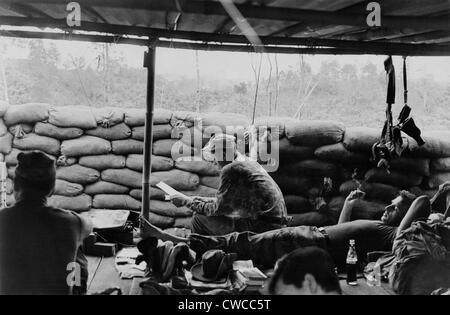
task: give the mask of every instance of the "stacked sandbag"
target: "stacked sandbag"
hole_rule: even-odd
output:
[[[38,135],[34,133],[24,135],[22,138],[15,137],[13,141],[13,147],[20,150],[31,151],[37,150],[55,156],[59,156],[61,145],[59,140],[52,138]]]
[[[397,187],[391,185],[379,183],[372,183],[364,181],[349,180],[343,183],[342,184],[339,189],[340,194],[344,197],[346,197],[352,192],[358,189],[366,193],[366,199],[380,202],[386,204],[390,203],[394,199],[399,195],[400,189]]]
[[[272,146],[278,154],[279,168],[270,174],[278,184],[284,194],[289,213],[300,216],[313,210],[313,199],[320,193],[325,177],[333,179],[333,198],[345,198],[352,190],[363,187],[366,192],[366,206],[355,212],[355,219],[379,218],[381,211],[402,189],[431,194],[435,186],[447,179],[448,173],[448,161],[435,159],[446,155],[446,142],[440,138],[432,140],[427,147],[407,154],[400,159],[392,161],[390,170],[386,171],[377,168],[371,160],[372,147],[380,139],[381,131],[376,129],[360,128],[346,128],[340,123],[325,121],[301,121],[286,117],[262,117],[255,120],[259,134],[266,132],[265,144],[258,138],[258,145],[265,149]],[[175,112],[170,123],[174,126],[172,138],[180,140],[184,144],[197,150],[209,140],[210,133],[199,130],[198,121],[205,121],[204,114],[199,115],[188,112]],[[200,177],[200,186],[216,189],[220,186],[220,178],[203,170],[196,161],[185,162],[182,158],[175,160],[175,167],[198,173]],[[246,122],[227,115],[221,115],[216,122],[218,131],[225,130],[225,126],[235,127],[228,130],[239,130],[239,125]],[[158,154],[168,155],[169,140],[158,144],[157,149]],[[356,172],[362,176],[357,184],[351,179]]]
[[[0,102],[0,163],[6,162],[6,156],[11,152],[12,148],[12,137],[8,130],[8,129],[4,122],[3,117],[8,107],[8,104],[4,102]],[[7,206],[11,205],[12,197],[13,195],[11,189],[7,191]],[[12,178],[9,174],[8,165],[7,166],[7,179],[11,184]],[[9,186],[12,187],[12,185]]]
[[[303,197],[294,195],[285,195],[284,197],[286,205],[288,211],[290,215],[298,214],[302,214],[312,212],[312,206],[308,198]]]
[[[351,189],[359,188],[366,192],[367,198],[374,202],[381,202],[381,204],[387,204],[397,195],[400,190],[407,190],[417,195],[426,195],[431,196],[436,192],[438,187],[445,182],[450,180],[450,134],[448,131],[438,132],[424,132],[423,137],[426,143],[420,148],[413,139],[407,138],[409,145],[409,150],[406,150],[401,158],[390,161],[390,167],[388,170],[377,168],[375,164],[371,162],[369,168],[360,167],[364,170],[362,178],[357,181],[349,179],[340,186],[340,193],[345,198],[351,191]],[[355,128],[348,128],[344,134],[343,145],[349,151],[356,154],[363,154],[370,162],[373,145],[380,140],[381,134],[379,130],[361,127]]]
[[[51,137],[60,140],[66,140],[78,138],[83,135],[83,130],[79,128],[64,128],[58,127],[49,123],[39,122],[34,126],[34,131],[37,135]]]
[[[373,201],[366,197],[366,199],[360,201],[354,208],[352,213],[351,220],[356,220],[360,219],[367,220],[380,220],[383,214],[388,203],[384,203],[379,201]],[[345,198],[341,196],[336,196],[331,199],[328,204],[329,212],[331,216],[334,220],[336,224],[337,223],[345,202]]]
[[[390,185],[405,189],[409,187],[420,186],[422,183],[424,178],[418,174],[409,173],[391,170],[389,171],[385,169],[379,168],[373,168],[366,173],[365,178],[366,182],[377,183],[381,183]]]
[[[56,175],[57,179],[54,194],[49,200],[49,205],[79,212],[88,211],[92,209],[127,210],[140,211],[142,203],[142,174],[144,166],[145,111],[141,109],[101,108],[93,108],[85,106],[69,106],[57,107],[46,104],[26,104],[12,107],[0,106],[0,159],[6,161],[8,169],[8,201],[13,204],[12,191],[12,181],[17,163],[17,155],[21,152],[40,150],[54,159],[57,167]],[[215,178],[219,175],[219,169],[212,164],[204,161],[189,160],[196,149],[182,143],[173,130],[173,113],[166,110],[156,110],[154,116],[152,168],[150,196],[151,202],[151,221],[161,227],[185,226],[189,228],[192,212],[188,209],[179,209],[166,199],[165,193],[155,186],[162,181],[183,193],[190,196],[214,197],[217,189],[200,184],[200,178],[207,176]],[[206,115],[204,123],[209,126],[214,123],[212,115]]]
[[[280,138],[271,145],[278,145],[280,167],[277,171],[270,174],[277,183],[284,194],[286,204],[289,214],[296,217],[293,224],[310,224],[312,219],[320,217],[307,215],[314,211],[314,201],[319,193],[325,178],[331,178],[335,185],[339,186],[341,182],[342,164],[351,158],[359,163],[364,158],[359,155],[347,152],[342,144],[345,127],[338,123],[322,121],[302,121],[289,118],[264,118],[257,120],[257,125],[278,127]]]
[[[28,104],[9,106],[3,117],[4,121],[7,126],[12,126],[20,124],[30,124],[34,125],[35,123],[40,122],[46,121],[49,117],[49,111],[50,105],[41,103],[30,103]]]
[[[365,156],[369,156],[372,150],[373,145],[379,141],[381,136],[380,130],[375,129],[371,128],[361,127],[354,127],[346,129],[343,141],[344,146],[351,152],[360,153],[364,154]]]
[[[304,122],[295,120],[291,118],[263,117],[255,120],[258,136],[265,135],[257,140],[259,148],[267,151],[276,153],[273,157],[277,159],[281,167],[275,172],[270,173],[281,189],[285,196],[288,210],[291,214],[301,214],[310,212],[312,208],[309,196],[312,189],[320,187],[324,177],[332,177],[338,184],[340,180],[341,167],[330,157],[324,158],[319,154],[315,156],[315,151],[324,146],[340,144],[344,133],[344,127],[340,124],[324,122]],[[213,127],[213,123],[207,120],[212,116],[181,112],[176,112],[172,119],[172,124],[177,127],[171,137],[179,139],[184,144],[197,150],[209,140],[210,134],[204,130],[199,132],[197,122],[200,121],[209,127]],[[175,161],[175,167],[184,170],[200,174],[200,185],[205,194],[219,188],[220,182],[219,171],[203,161],[181,157]],[[232,115],[216,115],[216,132],[224,132],[235,131],[234,135],[243,135],[248,121]],[[240,149],[242,139],[238,137],[238,149]],[[161,154],[168,154],[161,150]]]
[[[424,132],[424,138],[427,142],[425,146],[419,147],[410,138],[411,150],[406,152],[402,157],[391,161],[389,170],[379,169],[372,159],[372,146],[380,140],[380,130],[361,127],[345,129],[340,123],[326,122],[306,122],[300,121],[294,122],[290,119],[274,120],[274,124],[281,127],[279,143],[280,161],[280,167],[278,171],[271,174],[282,190],[290,213],[302,216],[298,209],[308,209],[307,201],[319,191],[324,177],[329,177],[333,180],[334,188],[331,207],[341,212],[344,198],[353,190],[360,189],[366,192],[365,204],[355,211],[354,219],[379,219],[385,207],[398,195],[401,190],[407,190],[417,195],[425,195],[432,196],[440,185],[450,180],[450,132]],[[267,124],[267,118],[262,118],[262,125]],[[357,180],[353,179],[355,174],[359,175]]]
[[[426,144],[421,147],[416,146],[411,152],[411,156],[428,158],[437,159],[445,157],[450,157],[450,131],[431,131],[423,133],[423,138]]]
[[[17,164],[17,157],[19,153],[37,150],[43,152],[55,160],[57,168],[55,189],[54,194],[49,200],[49,205],[79,212],[87,211],[96,207],[115,209],[121,207],[132,210],[140,210],[140,201],[128,195],[132,188],[101,180],[101,172],[108,170],[126,169],[128,155],[112,154],[112,141],[132,140],[132,129],[138,125],[129,126],[125,124],[125,113],[123,109],[113,108],[94,108],[79,106],[55,107],[48,104],[33,103],[9,106],[0,102],[0,148],[1,160],[6,162],[8,170],[8,204],[15,203],[12,194],[12,182]],[[165,131],[169,126],[170,114],[166,120]],[[170,160],[167,164],[173,168],[174,161]],[[170,135],[166,130],[165,135],[170,139]],[[142,181],[141,173],[138,181]],[[163,169],[168,170],[169,166]]]
[[[296,122],[290,122],[286,124],[286,135],[289,141],[294,144],[315,147],[340,143],[344,137],[345,128],[342,124],[328,121],[300,121]]]
[[[9,104],[8,103],[4,101],[0,101],[0,119],[4,120],[3,119],[3,118],[9,106]]]
[[[48,200],[48,205],[53,207],[60,208],[77,212],[86,212],[92,209],[92,198],[87,195],[83,194],[75,197],[68,197],[56,195],[51,196]]]
[[[7,131],[4,135],[0,136],[0,153],[4,155],[6,155],[10,153],[12,149],[13,135],[8,132]]]
[[[0,136],[3,136],[7,134],[8,133],[8,129],[2,118],[0,118]]]
[[[172,138],[178,140],[194,150],[197,151],[201,150],[202,146],[205,145],[214,134],[223,133],[231,135],[236,135],[241,138],[242,138],[251,121],[248,117],[238,114],[226,113],[203,113],[199,114],[190,112],[175,112],[172,117],[170,123],[173,127],[172,134]]]
[[[371,147],[380,139],[380,130],[364,128],[346,128],[340,123],[325,121],[302,121],[287,117],[262,117],[255,120],[258,148],[271,153],[280,166],[271,175],[283,192],[289,213],[296,216],[296,223],[308,222],[317,217],[323,222],[323,214],[315,215],[315,200],[321,191],[325,178],[333,179],[333,189],[328,199],[333,221],[340,214],[344,198],[356,188],[366,191],[366,205],[354,213],[355,218],[379,218],[381,211],[401,190],[406,189],[418,194],[432,195],[443,182],[450,180],[450,136],[448,132],[424,133],[425,147],[415,147],[401,158],[393,161],[389,170],[378,169],[371,159]],[[119,209],[139,211],[142,204],[142,174],[144,166],[145,110],[122,108],[94,108],[86,106],[68,106],[58,107],[47,104],[34,103],[10,106],[0,102],[0,161],[6,161],[8,173],[8,202],[13,203],[12,186],[18,153],[39,150],[55,159],[57,167],[57,179],[54,196],[49,200],[51,205],[80,212],[92,209]],[[201,159],[201,149],[209,140],[212,134],[223,132],[238,136],[238,148],[244,153],[249,153],[244,134],[251,122],[249,118],[238,114],[214,113],[171,112],[167,110],[156,110],[154,114],[150,200],[150,221],[161,228],[180,227],[190,227],[192,211],[185,208],[176,208],[156,186],[161,180],[188,196],[214,197],[220,185],[220,168]]]
[[[8,154],[12,151],[12,144],[13,138],[11,134],[8,129],[8,127],[4,120],[4,117],[9,107],[9,103],[0,100],[0,162],[6,162],[6,158]],[[11,172],[7,163],[8,178],[7,179],[7,192],[6,190],[7,195],[6,202],[8,206],[12,205],[15,201],[14,200],[12,188],[13,186],[12,181],[12,177],[8,175],[11,173]]]

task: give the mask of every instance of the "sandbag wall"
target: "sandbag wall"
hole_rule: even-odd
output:
[[[8,205],[14,204],[12,181],[19,153],[34,150],[41,150],[56,160],[57,168],[57,179],[55,193],[49,199],[49,205],[79,212],[84,212],[93,209],[120,209],[140,211],[141,206],[145,111],[136,109],[103,108],[99,109],[79,106],[65,107],[53,107],[47,104],[27,104],[6,107],[5,103],[0,108],[0,161],[6,161],[8,169]],[[186,194],[210,197],[215,195],[216,190],[200,184],[200,174],[190,172],[191,167],[182,161],[174,161],[171,157],[172,146],[178,141],[172,138],[171,111],[159,110],[154,115],[154,133],[152,173],[152,186],[156,185],[159,181],[163,181]],[[151,194],[151,222],[163,228],[189,226],[192,213],[188,208],[177,208],[164,200],[165,196],[161,190],[152,187]],[[208,175],[218,175],[219,171],[208,164],[209,170],[204,171]]]
[[[426,142],[425,146],[419,148],[413,139],[407,138],[411,150],[399,159],[392,161],[389,171],[379,168],[371,161],[373,144],[379,141],[380,130],[365,128],[345,128],[342,124],[329,121],[292,121],[286,117],[284,121],[285,138],[280,140],[280,151],[281,167],[273,176],[280,186],[284,193],[289,212],[293,214],[315,211],[316,197],[320,195],[324,177],[330,177],[333,181],[333,190],[331,199],[328,205],[328,213],[337,221],[345,199],[351,191],[359,188],[366,192],[366,198],[354,212],[354,219],[380,219],[385,208],[398,194],[400,190],[407,190],[417,195],[435,195],[440,184],[450,180],[450,132],[428,132],[423,135]]]
[[[49,200],[50,205],[80,212],[96,209],[122,209],[140,211],[142,192],[143,147],[145,114],[141,109],[70,107],[55,107],[45,104],[31,104],[8,106],[0,102],[0,160],[4,159],[8,166],[8,192],[12,193],[12,181],[19,151],[40,150],[55,158],[57,165],[57,182],[55,194]],[[450,179],[450,131],[424,134],[427,144],[393,163],[390,173],[377,169],[370,161],[371,145],[377,141],[381,131],[364,128],[346,128],[341,123],[322,121],[300,121],[289,118],[258,118],[255,124],[272,132],[267,141],[279,148],[280,168],[271,174],[283,191],[290,215],[301,216],[315,211],[314,206],[325,176],[332,178],[334,186],[328,212],[336,221],[347,194],[358,186],[367,192],[366,207],[356,210],[355,218],[379,218],[386,204],[403,188],[418,194],[432,194],[440,184]],[[161,180],[188,195],[213,197],[219,184],[219,170],[211,164],[203,161],[193,160],[189,157],[199,151],[212,133],[222,131],[234,134],[239,133],[252,122],[242,115],[217,113],[201,114],[156,110],[155,115],[152,173],[152,187]],[[163,228],[189,226],[192,213],[188,208],[177,208],[165,200],[163,192],[154,187],[151,190],[151,222]],[[352,179],[356,169],[359,176],[357,181]],[[9,194],[8,203],[14,203],[13,197]],[[261,145],[268,146],[265,139]]]

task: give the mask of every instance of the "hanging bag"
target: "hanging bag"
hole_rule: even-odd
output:
[[[400,158],[405,151],[409,150],[409,143],[408,139],[402,137],[402,132],[411,137],[416,141],[419,146],[423,146],[425,143],[421,136],[421,132],[415,123],[414,119],[410,116],[412,109],[408,105],[408,91],[407,76],[406,57],[404,57],[403,68],[404,96],[404,106],[398,118],[398,122],[395,126],[393,123],[392,106],[395,102],[395,69],[391,55],[386,60],[384,64],[388,79],[387,97],[386,120],[382,133],[380,141],[374,144],[372,148],[373,159],[379,168],[385,168],[389,171],[390,165],[390,161],[397,158]]]

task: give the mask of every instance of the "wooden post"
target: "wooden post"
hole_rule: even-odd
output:
[[[151,162],[152,154],[153,132],[154,99],[155,82],[156,41],[153,41],[144,56],[144,67],[148,69],[147,82],[146,121],[145,126],[144,151],[143,180],[143,184],[142,189],[143,193],[142,202],[142,208],[141,215],[144,219],[149,220],[150,206],[150,194]],[[141,227],[141,233],[145,233],[145,228]]]
[[[6,195],[7,193],[6,188],[7,172],[6,163],[4,162],[0,162],[0,209],[5,208],[7,207],[6,200]]]

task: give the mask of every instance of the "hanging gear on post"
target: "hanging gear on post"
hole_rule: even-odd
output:
[[[388,80],[387,97],[386,120],[383,129],[380,142],[378,142],[372,147],[374,161],[378,163],[377,167],[384,167],[389,170],[389,162],[393,157],[393,155],[397,155],[403,144],[402,138],[394,135],[392,111],[392,106],[395,102],[395,92],[396,88],[395,83],[395,70],[391,56],[385,60],[384,65],[387,75]]]
[[[410,116],[412,109],[408,105],[408,91],[407,74],[406,57],[403,57],[403,67],[404,89],[404,106],[399,116],[398,121],[398,125],[401,131],[411,137],[416,141],[419,146],[423,146],[425,143],[421,136],[421,131],[415,123],[414,119]]]
[[[392,111],[392,105],[395,104],[395,93],[396,89],[395,78],[395,69],[391,55],[385,60],[384,64],[388,79],[387,98],[386,119],[380,141],[374,144],[372,150],[373,160],[377,163],[377,167],[381,168],[385,168],[389,171],[390,166],[389,162],[394,159],[401,157],[404,152],[410,149],[409,141],[406,137],[402,137],[402,132],[411,137],[416,141],[419,146],[423,146],[425,143],[421,137],[421,131],[416,125],[414,121],[410,116],[412,109],[407,105],[408,97],[406,59],[404,56],[403,70],[404,88],[404,106],[398,118],[398,123],[394,126]]]

